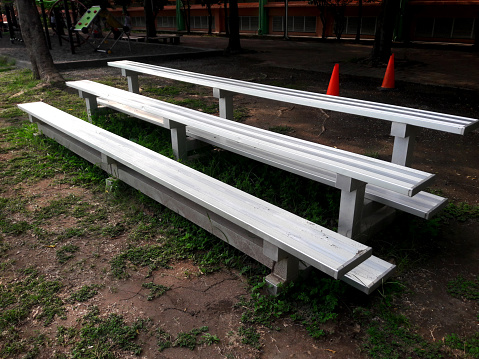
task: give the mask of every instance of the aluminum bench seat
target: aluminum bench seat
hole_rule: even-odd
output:
[[[95,110],[98,103],[133,116],[172,130],[172,140],[177,157],[184,158],[188,149],[186,138],[179,138],[178,134],[181,130],[180,124],[186,126],[183,134],[254,159],[338,188],[342,190],[342,200],[339,217],[339,232],[350,237],[362,234],[374,225],[378,218],[372,217],[374,222],[362,218],[361,196],[379,203],[417,215],[424,218],[429,218],[442,208],[447,202],[444,198],[420,192],[432,182],[433,175],[421,171],[299,139],[250,126],[157,100],[87,80],[67,82],[67,85],[78,90],[81,96],[86,99],[89,111]],[[365,192],[355,198],[357,187],[367,183]],[[345,183],[351,178],[354,184]]]
[[[279,276],[280,280],[291,280],[297,275],[300,259],[336,279],[342,279],[368,294],[395,270],[393,265],[371,255],[371,248],[286,211],[141,146],[44,103],[37,102],[17,105],[28,114],[31,121],[37,123],[40,131],[90,161],[99,165],[105,170],[201,226],[231,244],[235,245],[262,263],[267,263],[273,270],[272,277]]]
[[[233,120],[233,94],[241,94],[317,108],[384,120],[391,122],[391,135],[395,137],[392,158],[392,162],[408,166],[411,164],[416,134],[419,128],[423,128],[463,135],[479,127],[479,120],[471,118],[373,102],[336,96],[332,96],[310,92],[267,85],[174,69],[126,60],[108,62],[109,66],[120,68],[123,76],[127,76],[130,91],[139,93],[138,74],[146,74],[195,84],[213,88],[214,95],[219,98],[220,116]]]

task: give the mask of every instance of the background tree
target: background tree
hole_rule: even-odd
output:
[[[346,21],[345,12],[346,6],[352,2],[352,0],[328,0],[327,5],[332,11],[334,19],[334,26],[333,30],[335,35],[338,40],[340,39],[345,28]]]
[[[371,58],[373,66],[375,66],[379,64],[388,62],[390,55],[391,55],[392,41],[393,34],[396,21],[396,15],[399,10],[399,0],[382,0],[380,15],[378,18],[373,48]]]
[[[63,78],[55,67],[45,39],[39,14],[34,0],[17,0],[17,6],[18,14],[20,19],[22,36],[28,52],[32,66],[33,74],[36,79],[40,79],[48,83],[56,84],[65,82]]]
[[[156,17],[159,11],[162,10],[167,3],[167,0],[144,0],[144,7],[145,17],[146,29],[147,37],[155,37],[157,32],[156,31]]]
[[[322,38],[324,39],[326,38],[326,34],[327,16],[327,11],[329,0],[308,0],[308,3],[311,4],[316,5],[319,11],[319,14],[320,20],[322,24]]]
[[[358,17],[356,33],[355,40],[357,42],[361,41],[360,40],[361,29],[362,21],[362,10],[363,0],[358,0]]]
[[[190,34],[191,30],[191,10],[190,12],[191,8],[190,0],[181,0],[182,11],[181,11],[185,24],[187,33]]]
[[[126,14],[128,10],[127,10],[130,5],[131,5],[132,1],[130,0],[114,0],[115,5],[121,6],[122,8],[123,14]]]
[[[230,0],[230,4],[229,33],[229,39],[228,46],[225,52],[232,54],[240,53],[241,51],[240,37],[239,28],[239,19],[238,4],[238,0]]]
[[[212,33],[212,22],[213,18],[212,11],[212,6],[213,4],[217,4],[221,3],[217,0],[201,0],[201,4],[202,6],[206,6],[208,14],[208,34],[211,35]]]

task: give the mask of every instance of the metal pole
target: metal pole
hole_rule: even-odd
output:
[[[72,54],[75,54],[72,32],[72,27],[69,10],[68,5],[68,0],[64,0],[64,8],[67,25],[67,28],[69,39],[71,51]]]
[[[45,31],[45,33],[47,44],[50,50],[52,49],[49,32],[49,28],[45,11],[43,0],[40,0],[40,4],[42,13],[43,20]]]

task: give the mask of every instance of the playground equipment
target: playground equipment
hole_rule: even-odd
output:
[[[102,36],[101,27],[101,19],[108,26],[110,31],[107,34],[96,47],[92,45],[94,47],[94,51],[103,52],[110,54],[113,48],[122,37],[126,36],[128,40],[128,45],[131,52],[129,32],[129,26],[123,26],[109,11],[98,6],[93,6],[85,12],[81,18],[76,23],[73,29],[77,34],[81,33],[82,34],[87,35],[87,39],[91,37],[98,38]],[[113,34],[114,42],[109,48],[105,49],[101,48],[103,44],[107,44],[111,34]]]
[[[62,40],[69,42],[72,53],[73,55],[75,52],[74,48],[80,46],[87,40],[77,34],[74,39],[72,29],[72,23],[76,23],[76,19],[87,10],[87,7],[77,0],[55,0],[48,13],[48,18],[50,21],[51,26],[54,32],[58,37],[59,45],[62,46]],[[66,29],[67,34],[64,33]]]

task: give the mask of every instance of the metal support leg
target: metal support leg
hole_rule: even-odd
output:
[[[338,233],[350,238],[352,238],[360,234],[361,226],[362,213],[364,205],[364,199],[366,183],[361,181],[356,180],[346,176],[338,174],[336,181],[336,188],[341,189],[341,195],[339,216],[338,225]]]
[[[139,94],[139,88],[138,73],[130,70],[122,69],[121,68],[121,72],[122,76],[126,76],[127,77],[128,87],[129,91],[133,93]]]
[[[87,111],[88,119],[91,124],[92,121],[91,115],[98,109],[97,96],[79,90],[79,97],[85,99],[86,107]]]
[[[266,241],[263,241],[263,254],[274,261],[274,264],[272,269],[272,273],[265,278],[266,282],[271,285],[270,292],[274,295],[278,294],[280,284],[284,284],[297,278],[299,274],[299,260],[295,257],[272,244]]]
[[[32,123],[36,123],[39,122],[38,118],[35,117],[30,114],[28,114],[29,121]]]
[[[186,126],[182,124],[169,120],[169,124],[167,128],[171,130],[172,147],[174,155],[177,160],[182,160],[187,158],[187,145]]]
[[[219,113],[220,117],[225,118],[229,120],[234,120],[233,107],[233,99],[234,93],[216,88],[213,88],[213,96],[219,99]]]
[[[118,177],[118,170],[117,163],[115,160],[108,156],[102,153],[101,156],[102,163],[105,167],[106,166],[105,170],[113,176],[116,177]]]
[[[393,122],[391,126],[391,135],[395,137],[392,158],[391,162],[397,164],[409,167],[411,165],[413,152],[416,140],[416,135],[419,128],[415,126],[397,122]]]

